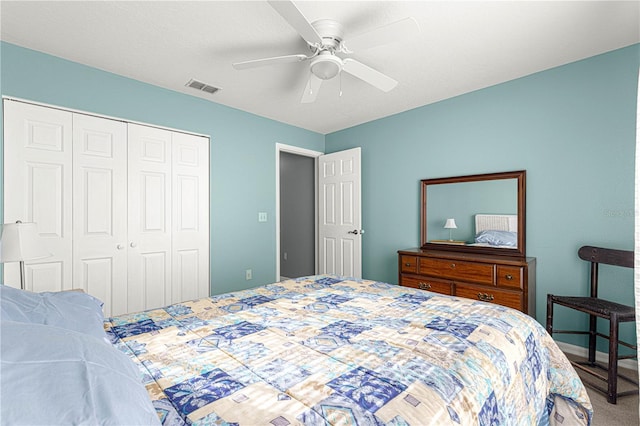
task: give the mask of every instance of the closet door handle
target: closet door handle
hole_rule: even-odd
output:
[[[134,242],[131,242],[130,245],[131,248],[134,248],[138,245]]]
[[[117,244],[116,248],[119,250],[125,249],[123,248],[125,247],[121,244]]]

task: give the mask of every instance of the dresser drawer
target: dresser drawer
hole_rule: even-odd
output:
[[[436,279],[425,277],[422,278],[402,276],[400,280],[400,285],[429,291],[443,294],[452,295],[452,283],[451,281]]]
[[[511,287],[515,288],[522,289],[523,281],[524,267],[511,266],[497,265],[497,286]]]
[[[417,273],[418,260],[417,256],[401,255],[400,258],[400,269],[402,273]]]
[[[455,295],[458,296],[476,300],[485,301],[498,304],[519,310],[523,309],[522,304],[523,296],[521,292],[502,290],[492,287],[476,286],[456,283],[455,288]]]
[[[490,264],[443,259],[431,258],[419,258],[418,273],[421,274],[434,275],[440,277],[483,284],[494,284],[494,264]]]

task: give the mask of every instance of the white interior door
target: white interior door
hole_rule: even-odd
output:
[[[360,278],[362,274],[362,262],[361,195],[361,148],[355,148],[321,156],[318,165],[318,230],[319,252],[319,273],[325,273]]]
[[[172,303],[209,296],[209,207],[209,139],[201,136],[172,132],[172,182],[173,204],[172,217],[173,229],[172,252]]]
[[[119,315],[127,312],[127,124],[123,122],[80,114],[73,114],[73,137],[74,141],[73,158],[73,278],[74,288],[80,288],[103,301],[105,316]]]
[[[172,198],[171,143],[172,133],[166,130],[134,124],[128,124],[128,171],[129,179],[128,202],[128,281],[130,282],[128,296],[128,311],[132,312],[155,308],[170,304],[172,300],[171,289],[171,209]]]
[[[3,104],[4,113],[4,222],[36,222],[38,233],[52,256],[35,262],[25,262],[25,289],[32,291],[58,291],[72,288],[72,113],[65,111],[28,104],[6,99]],[[18,263],[6,263],[4,267],[4,283],[19,288],[20,283]]]

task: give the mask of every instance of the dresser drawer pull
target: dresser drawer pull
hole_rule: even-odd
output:
[[[506,280],[513,280],[513,275],[509,274],[506,274],[505,276]]]
[[[492,301],[494,300],[494,296],[492,294],[482,293],[478,293],[477,297],[478,297],[479,300],[484,301]]]
[[[409,267],[413,265],[410,263],[405,263],[404,266]]]
[[[419,284],[419,288],[422,290],[430,290],[432,286],[430,285],[432,284],[420,282]]]
[[[451,263],[450,266],[453,270],[456,266],[456,264],[455,263]]]

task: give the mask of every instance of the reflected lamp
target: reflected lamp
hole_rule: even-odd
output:
[[[449,241],[453,241],[452,236],[452,229],[457,229],[456,223],[454,218],[448,218],[444,226],[445,229],[449,229]]]

